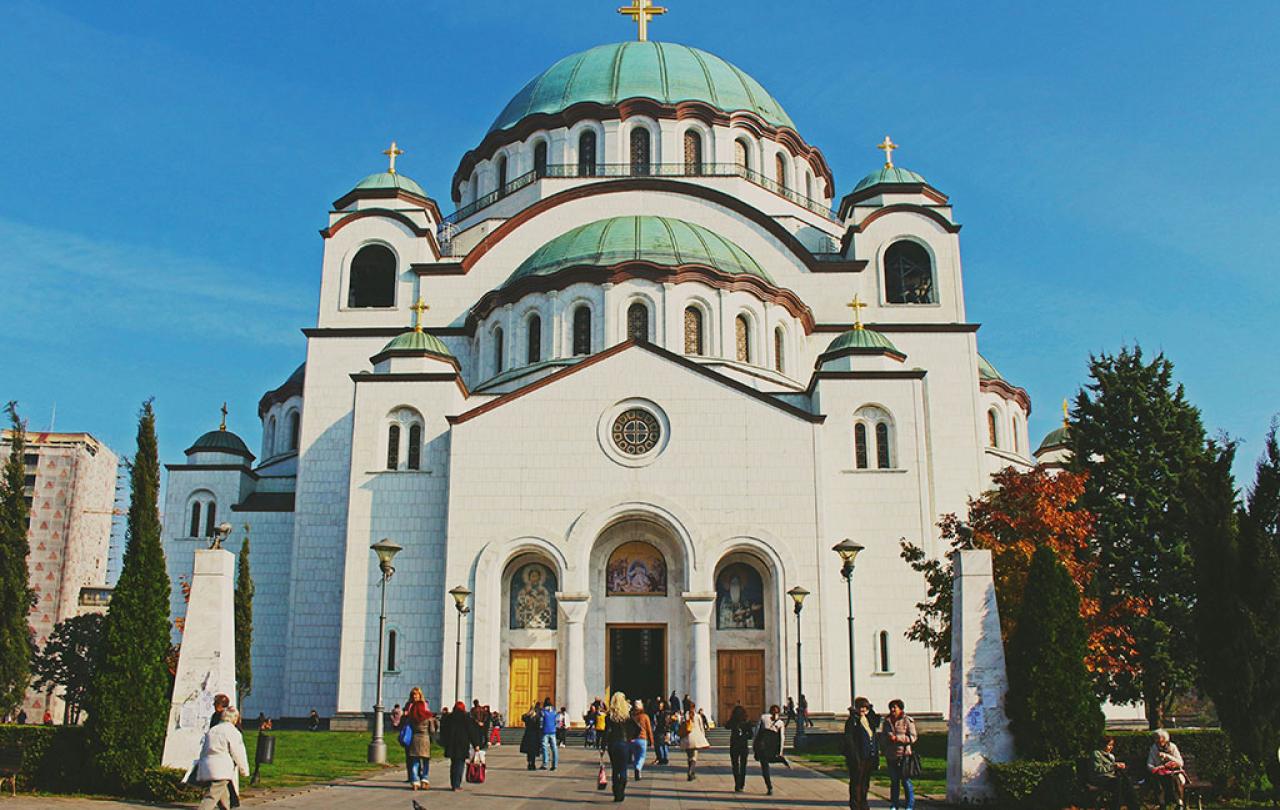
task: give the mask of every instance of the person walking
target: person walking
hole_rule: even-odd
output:
[[[213,706],[214,710],[210,720],[210,729],[218,725],[222,719],[222,713],[231,703],[230,697],[222,693],[214,695]]]
[[[457,701],[451,712],[444,717],[441,726],[441,740],[445,756],[450,762],[450,784],[453,791],[461,790],[466,767],[472,746],[478,746],[480,742],[479,728],[469,714],[463,701]]]
[[[420,688],[415,686],[410,693],[402,719],[412,730],[412,738],[405,750],[409,781],[412,790],[430,789],[429,775],[432,735],[438,732],[438,722],[426,701]]]
[[[473,719],[477,726],[479,741],[475,746],[473,760],[482,765],[487,764],[487,751],[489,747],[493,721],[491,711],[487,705],[482,705],[474,712]]]
[[[543,735],[541,743],[542,749],[540,769],[544,770],[548,769],[548,760],[550,763],[550,770],[555,771],[558,763],[558,750],[556,734],[557,728],[557,712],[549,697],[547,698],[541,710],[542,730]]]
[[[611,782],[614,802],[624,801],[628,774],[628,767],[632,759],[632,741],[639,736],[639,726],[632,717],[631,706],[623,692],[614,692],[605,715],[605,727],[603,735],[611,766]]]
[[[392,730],[398,730],[404,713],[400,703],[395,703],[389,717],[389,722]],[[262,714],[260,712],[260,719],[262,718]]]
[[[585,732],[584,735],[584,749],[589,749],[594,746],[596,739],[596,732],[595,725],[597,710],[596,704],[593,702],[583,716]]]
[[[633,760],[636,781],[640,781],[649,749],[655,745],[653,726],[641,700],[635,700],[632,717],[637,727],[637,735],[634,741]]]
[[[726,725],[730,734],[729,747],[735,792],[743,792],[745,785],[748,756],[755,733],[755,724],[749,721],[746,709],[739,703],[734,708]]]
[[[849,779],[849,810],[868,810],[868,793],[872,773],[879,765],[879,755],[876,732],[871,713],[871,704],[865,697],[858,697],[844,727],[841,746]]]
[[[673,690],[667,702],[670,709],[675,712],[680,712],[682,708],[680,701],[675,690]]]
[[[698,751],[710,747],[706,736],[707,726],[704,718],[691,699],[687,695],[681,704],[686,708],[680,716],[679,735],[680,733],[679,745],[685,751],[687,760],[687,781],[694,781],[696,777],[696,770]]]
[[[536,769],[535,758],[542,749],[542,728],[541,707],[535,702],[528,711],[521,717],[524,729],[519,748],[520,752],[526,755],[527,762],[527,770],[532,771]]]
[[[669,758],[670,732],[671,728],[670,713],[665,704],[665,700],[659,697],[653,719],[653,729],[656,763],[662,765],[668,764]]]
[[[813,722],[809,717],[807,697],[801,692],[798,702],[796,712],[798,724],[797,734],[802,733],[809,727],[813,726]]]
[[[914,786],[907,770],[908,762],[914,752],[913,747],[918,739],[915,721],[905,713],[905,705],[901,699],[894,699],[889,702],[889,715],[884,719],[881,729],[881,746],[885,754],[890,780],[890,803],[893,808],[903,807],[907,810],[914,810]],[[905,799],[905,805],[899,805],[900,795]]]
[[[769,712],[761,716],[757,729],[753,745],[755,758],[761,767],[762,777],[765,783],[767,795],[772,795],[773,791],[770,770],[770,765],[776,762],[781,762],[789,766],[783,754],[785,739],[784,735],[786,724],[778,707],[775,703],[770,708]]]
[[[567,707],[561,706],[556,715],[556,739],[558,747],[565,747],[568,723],[567,716]]]
[[[608,709],[606,703],[602,700],[597,700],[596,730],[596,746],[602,752],[607,752],[607,745],[604,732],[605,732]]]
[[[239,806],[238,781],[240,775],[249,776],[249,768],[247,756],[242,736],[236,725],[240,715],[236,708],[228,706],[221,710],[221,721],[204,736],[201,753],[196,766],[195,779],[206,784],[206,791],[197,810],[227,810]]]

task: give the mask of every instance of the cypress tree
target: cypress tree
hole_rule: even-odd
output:
[[[140,783],[146,770],[159,765],[167,726],[171,684],[165,658],[170,648],[169,602],[170,590],[162,544],[158,509],[159,473],[154,411],[150,400],[142,405],[137,432],[137,451],[131,464],[131,493],[123,567],[107,614],[92,687],[92,710],[87,723],[93,764],[107,786],[125,791]]]
[[[238,556],[238,566],[234,602],[235,665],[236,676],[237,706],[243,710],[243,701],[252,691],[252,662],[251,653],[253,630],[253,608],[254,584],[250,569],[250,525],[244,523],[245,535]]]
[[[30,584],[27,558],[29,553],[28,534],[29,510],[25,500],[25,423],[19,418],[16,403],[11,401],[6,408],[11,424],[11,444],[0,481],[0,709],[6,711],[21,704],[31,676],[30,664],[34,651],[29,614],[35,603],[35,596]]]
[[[1162,355],[1147,363],[1140,348],[1091,358],[1090,380],[1077,395],[1069,439],[1073,470],[1089,474],[1080,505],[1097,517],[1098,568],[1094,586],[1103,614],[1128,609],[1132,642],[1112,651],[1113,666],[1098,672],[1098,690],[1121,704],[1143,700],[1150,727],[1162,726],[1171,701],[1194,685],[1196,656],[1194,640],[1194,573],[1181,499],[1186,493],[1185,478],[1204,453],[1205,437],[1198,410],[1186,401],[1182,386],[1173,382],[1173,364]]]
[[[1104,719],[1085,664],[1087,632],[1080,614],[1080,593],[1077,585],[1053,549],[1043,544],[1033,554],[1026,582],[1026,592],[1036,596],[1024,601],[1009,647],[1007,709],[1019,756],[1037,760],[1057,760],[1082,756],[1095,747],[1104,727]]]

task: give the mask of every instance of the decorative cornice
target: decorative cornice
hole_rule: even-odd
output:
[[[421,227],[405,214],[393,209],[376,208],[361,210],[349,213],[319,232],[323,239],[329,239],[345,227],[356,221],[370,217],[381,217],[395,220],[404,225],[417,237],[427,238],[434,257],[440,259],[441,254],[434,229]]]
[[[1014,386],[1003,380],[997,379],[980,379],[980,391],[994,393],[1006,400],[1016,402],[1025,412],[1029,416],[1031,412],[1031,401],[1028,393],[1021,387]]]
[[[334,202],[332,207],[336,210],[342,210],[354,202],[363,199],[375,199],[400,200],[426,209],[433,215],[435,222],[440,222],[443,218],[436,202],[430,198],[417,195],[403,189],[395,188],[377,188],[375,189],[354,189]]]
[[[246,465],[221,464],[166,464],[165,468],[169,471],[184,471],[203,472],[207,471],[218,472],[238,472],[247,475],[256,481],[260,476]]]
[[[926,378],[927,371],[923,369],[912,369],[908,370],[878,371],[818,371],[813,374],[806,392],[811,395],[820,380],[860,380],[864,381],[905,380],[917,380]]]
[[[830,360],[836,359],[847,356],[882,356],[887,357],[900,363],[905,362],[907,355],[898,350],[879,347],[848,347],[824,352],[815,360],[815,368],[820,368],[822,364]]]
[[[842,246],[842,252],[847,252],[849,239],[851,235],[863,233],[868,225],[884,216],[895,213],[916,213],[932,220],[949,233],[959,233],[962,226],[949,220],[934,208],[910,203],[896,203],[876,209],[859,223],[849,225]]]
[[[449,261],[434,263],[410,263],[410,270],[420,276],[436,276],[465,275],[466,271],[461,261]]]
[[[927,197],[940,205],[947,205],[950,199],[943,193],[927,183],[878,183],[850,193],[843,198],[838,209],[839,216],[842,220],[847,214],[849,208],[864,200],[887,194],[919,194]]]
[[[794,156],[804,158],[826,186],[826,197],[833,197],[835,193],[832,173],[821,151],[816,147],[808,145],[796,131],[787,127],[775,127],[754,114],[744,111],[728,113],[702,101],[686,101],[668,104],[645,98],[634,98],[621,101],[615,107],[594,102],[580,102],[556,113],[540,113],[527,116],[512,127],[489,133],[477,147],[464,155],[453,177],[451,188],[452,200],[460,202],[461,188],[480,161],[491,158],[500,148],[525,140],[536,131],[569,128],[582,120],[625,120],[633,115],[662,120],[694,119],[711,126],[738,126],[758,137],[770,138],[785,148]]]
[[[459,374],[455,372],[400,372],[378,373],[364,371],[352,373],[349,376],[354,383],[419,382],[455,382],[464,397],[469,396],[469,392],[464,382]]]
[[[414,358],[425,357],[444,362],[452,366],[457,373],[461,371],[458,360],[454,357],[433,352],[415,349],[391,349],[381,351],[370,358],[370,362],[376,365],[384,360],[397,357],[406,358]]]

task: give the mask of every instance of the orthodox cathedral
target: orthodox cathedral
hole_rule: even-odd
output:
[[[901,538],[940,553],[936,522],[988,487],[994,471],[1036,465],[1027,432],[1030,398],[979,354],[978,325],[967,320],[957,223],[948,196],[919,174],[897,165],[888,136],[871,173],[844,188],[773,95],[739,67],[694,47],[647,40],[645,26],[661,9],[635,2],[640,40],[600,46],[561,58],[519,90],[457,167],[449,191],[451,215],[398,167],[393,142],[387,171],[368,175],[334,202],[325,222],[317,323],[306,328],[306,361],[257,403],[263,431],[255,451],[224,426],[199,437],[169,471],[164,517],[166,553],[174,582],[190,579],[193,554],[224,520],[237,527],[226,547],[237,551],[247,523],[256,586],[250,716],[358,715],[372,709],[380,667],[388,706],[419,684],[433,704],[476,698],[513,717],[547,696],[578,718],[592,699],[618,689],[636,698],[686,692],[718,720],[739,702],[752,713],[805,693],[812,711],[845,711],[852,687],[879,705],[900,696],[914,714],[947,713],[949,676],[905,636],[925,586],[898,556]],[[385,582],[372,546],[385,539],[401,548]],[[847,539],[862,547],[847,583],[834,546]],[[181,587],[173,588],[174,617],[186,611]],[[1061,435],[1037,452],[1061,454]]]

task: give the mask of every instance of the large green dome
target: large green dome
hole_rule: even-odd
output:
[[[508,104],[490,127],[490,132],[510,128],[529,115],[558,113],[580,102],[591,102],[611,106],[630,98],[645,98],[670,104],[686,101],[701,101],[726,112],[745,111],[755,114],[771,125],[795,129],[793,122],[780,105],[758,82],[732,64],[707,52],[683,45],[645,41],[631,41],[600,46],[563,58],[527,84]]]
[[[701,226],[681,220],[656,216],[623,216],[600,220],[573,229],[547,242],[524,261],[505,283],[510,284],[527,277],[548,275],[575,266],[607,267],[630,261],[645,261],[662,266],[675,267],[688,264],[703,265],[730,275],[752,275],[772,284],[772,279],[751,256],[731,241]]]

